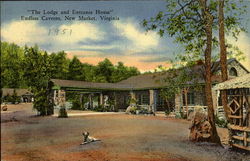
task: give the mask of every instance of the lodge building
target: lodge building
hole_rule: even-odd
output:
[[[158,72],[160,73],[143,74],[131,77],[125,80],[121,81],[117,83],[99,83],[80,81],[67,80],[51,79],[51,81],[53,92],[53,99],[56,106],[67,106],[68,99],[67,98],[70,93],[74,93],[79,95],[80,102],[83,104],[87,102],[90,109],[95,106],[107,104],[113,104],[114,111],[124,111],[129,105],[129,101],[132,97],[137,101],[137,105],[143,107],[150,108],[154,111],[165,111],[166,109],[177,110],[183,109],[186,103],[184,97],[182,93],[176,95],[172,100],[167,103],[165,99],[161,95],[161,90],[169,88],[167,83],[163,80],[168,76],[168,72]],[[205,80],[201,78],[198,83],[203,87],[199,90],[190,89],[187,94],[187,103],[190,108],[201,107],[206,107],[205,94],[204,88],[205,84]],[[228,73],[229,79],[248,74],[249,72],[244,66],[235,59],[229,59],[227,63],[228,69]],[[221,82],[219,62],[212,63],[216,74],[212,78],[213,86]],[[216,93],[213,90],[214,103],[214,107],[220,106],[221,104]],[[196,66],[193,70],[189,71],[191,75],[195,71],[199,72],[203,66]],[[192,82],[186,82],[187,86],[192,86]]]

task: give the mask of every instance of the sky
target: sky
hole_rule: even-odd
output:
[[[165,1],[157,0],[158,1],[141,0],[136,1],[46,1],[1,1],[1,41],[13,42],[21,46],[27,45],[32,47],[35,43],[42,49],[50,53],[64,50],[67,54],[69,58],[76,56],[83,62],[92,64],[96,64],[106,58],[110,59],[115,64],[121,60],[126,66],[136,66],[141,72],[152,70],[161,65],[168,67],[169,65],[168,60],[173,59],[176,54],[183,53],[181,45],[174,43],[172,38],[168,36],[161,38],[156,32],[152,31],[146,32],[144,28],[140,24],[143,19],[148,19],[155,16],[160,11],[165,11]],[[238,46],[246,54],[246,60],[241,62],[246,68],[250,70],[250,24],[248,23],[250,15],[250,0],[243,1],[248,7],[248,12],[243,18],[244,23],[249,32],[240,34],[239,38],[236,42],[232,37],[227,37],[227,40]],[[83,19],[79,20],[79,15]],[[64,19],[66,15],[68,19]],[[71,17],[75,17],[74,21]]]

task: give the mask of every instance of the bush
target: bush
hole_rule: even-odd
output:
[[[8,94],[3,98],[3,102],[9,102],[13,104],[17,103],[15,102],[20,103],[21,102],[20,97],[18,97],[14,89],[14,92],[12,96]]]
[[[131,114],[136,114],[137,107],[134,106],[130,108],[129,111]]]
[[[223,128],[227,128],[227,126],[228,122],[226,120],[222,119],[220,119],[216,114],[215,119],[215,121],[216,125]]]
[[[12,102],[12,96],[9,95],[9,93],[4,97],[4,101],[7,102]]]
[[[149,114],[149,112],[146,108],[142,108],[140,111],[141,114]]]
[[[105,112],[105,110],[103,106],[101,105],[97,106],[96,105],[93,109],[94,111],[99,112]]]
[[[183,119],[187,119],[187,115],[182,111],[178,111],[180,112],[175,112],[175,118]]]
[[[94,107],[93,110],[99,112],[111,112],[112,110],[111,106],[106,106],[101,105]]]
[[[72,108],[70,109],[75,110],[82,110],[81,105],[79,99],[76,99],[72,101]]]
[[[187,119],[187,114],[185,112],[181,111],[180,112],[181,118],[183,119]]]
[[[67,118],[68,117],[66,109],[63,107],[61,107],[59,111],[59,113],[58,117],[61,118]]]
[[[14,105],[17,101],[19,103],[20,102],[20,98],[18,97],[15,89],[14,88],[14,92],[12,96],[12,101],[11,101]]]
[[[165,110],[165,114],[166,116],[170,114],[170,110]]]
[[[33,108],[37,110],[41,116],[52,115],[54,112],[54,107],[53,107],[54,105],[52,101],[48,99],[47,98],[48,94],[45,88],[42,88],[39,90],[34,91],[34,99]]]

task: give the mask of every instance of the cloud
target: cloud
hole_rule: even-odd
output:
[[[143,31],[140,30],[140,26],[132,21],[133,20],[128,20],[124,21],[117,21],[113,23],[113,27],[116,29],[117,29],[117,34],[118,34],[122,37],[126,38],[129,42],[129,49],[130,47],[129,53],[134,52],[136,52],[158,47],[159,43],[159,36],[156,32],[150,31],[146,33],[143,29]]]
[[[35,21],[25,22],[27,21],[14,21],[9,24],[7,24],[3,25],[3,28],[1,28],[1,32],[3,40],[21,45],[37,43],[42,43],[46,42],[46,39],[44,35],[48,34],[47,33],[47,29],[41,26]]]
[[[62,43],[70,43],[72,44],[77,43],[81,41],[90,40],[100,40],[104,39],[105,35],[105,33],[99,29],[96,25],[89,23],[73,23],[75,24],[61,25],[59,28],[60,31],[66,30],[66,31],[70,32],[70,36],[66,34],[65,35],[61,34],[60,35],[56,37],[56,40]]]
[[[250,40],[247,34],[242,32],[238,37],[238,38],[237,42],[233,37],[228,37],[228,42],[234,44],[234,45],[239,47],[239,48],[245,55],[246,59],[243,61],[240,62],[249,70],[250,70]]]
[[[114,63],[121,61],[130,66],[135,66],[141,70],[150,70],[155,68],[160,64],[164,64],[167,57],[162,55],[165,54],[165,48],[160,44],[159,37],[155,32],[150,32],[146,33],[133,20],[128,20],[126,21],[118,21],[114,23],[110,23],[111,26],[99,26],[95,24],[79,22],[70,24],[64,24],[56,26],[46,26],[38,21],[13,21],[7,24],[4,24],[1,30],[3,41],[13,42],[19,45],[27,45],[31,46],[37,43],[44,50],[51,52],[55,52],[63,50],[67,52],[69,57],[73,57],[74,54],[83,62],[87,62],[92,64],[96,64],[101,61],[106,57],[110,59]],[[49,33],[50,31],[58,28],[60,32],[64,31],[67,33],[55,35],[55,33]]]
[[[11,42],[15,43],[19,45],[31,45],[38,44],[39,46],[43,46],[48,47],[44,50],[68,50],[72,48],[78,48],[80,42],[89,41],[99,41],[105,38],[105,33],[97,27],[97,25],[89,23],[76,23],[65,25],[65,24],[57,26],[44,26],[37,21],[13,21],[8,24],[4,24],[1,30],[2,35],[1,36],[4,41]],[[91,48],[91,46],[84,46],[87,48]],[[59,34],[56,34],[56,31],[59,31]],[[65,34],[62,33],[65,32]]]

